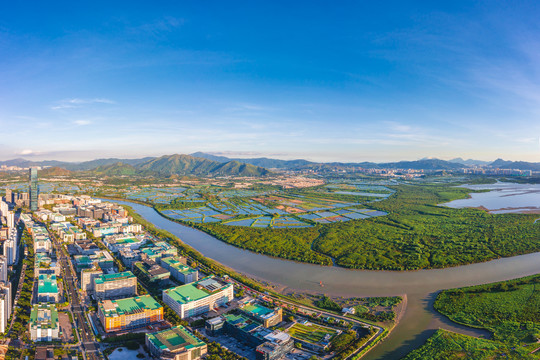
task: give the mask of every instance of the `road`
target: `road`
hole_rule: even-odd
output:
[[[299,304],[282,298],[258,291],[230,277],[228,278],[238,287],[244,288],[253,294],[257,294],[261,297],[271,298],[273,300],[282,304],[297,308],[297,309],[321,314],[326,316],[344,320],[354,323],[355,325],[367,328],[376,329],[376,332],[370,337],[368,341],[347,357],[347,359],[351,358],[363,350],[370,347],[376,341],[378,341],[379,337],[383,335],[385,329],[383,327],[371,324],[349,317],[348,317],[323,310]],[[198,268],[209,275],[214,272],[202,264],[198,263],[199,264]],[[197,260],[186,255],[186,257],[196,262]],[[147,233],[147,235],[152,236],[151,234]]]
[[[96,340],[93,332],[85,314],[85,306],[81,303],[77,287],[78,279],[70,259],[63,250],[62,244],[56,235],[48,229],[50,238],[53,239],[53,243],[56,250],[58,261],[60,263],[65,283],[67,287],[64,291],[69,295],[70,304],[74,322],[74,328],[78,331],[81,352],[84,358],[91,360],[103,359],[99,344]]]

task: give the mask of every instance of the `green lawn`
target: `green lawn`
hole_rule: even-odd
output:
[[[327,328],[323,327],[313,324],[307,325],[296,323],[288,330],[289,334],[293,337],[310,343],[317,344],[329,333],[332,337],[336,335],[337,331]]]

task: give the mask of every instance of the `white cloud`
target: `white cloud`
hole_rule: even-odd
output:
[[[90,120],[77,120],[73,121],[74,124],[79,126],[83,126],[88,125],[92,123]]]
[[[92,104],[115,104],[116,102],[112,100],[104,98],[83,99],[81,98],[72,98],[70,99],[65,99],[60,101],[55,105],[51,106],[51,110],[58,110],[74,108],[78,108],[83,105]]]

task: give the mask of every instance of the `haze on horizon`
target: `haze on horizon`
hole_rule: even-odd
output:
[[[531,0],[517,3],[457,1],[445,4],[439,3],[389,1],[384,3],[345,1],[338,5],[325,2],[187,2],[168,4],[96,1],[86,4],[60,1],[27,3],[6,2],[0,13],[0,124],[4,132],[0,142],[0,159],[24,158],[78,161],[109,157],[132,158],[201,151],[232,157],[266,157],[320,161],[386,161],[413,160],[425,157],[540,161],[540,23],[540,3]]]

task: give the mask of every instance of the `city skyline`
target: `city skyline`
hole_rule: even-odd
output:
[[[511,6],[503,2],[454,2],[450,4],[401,3],[375,4],[341,3],[339,7],[320,2],[255,4],[247,2],[229,3],[182,3],[168,6],[97,2],[90,5],[66,3],[35,3],[30,10],[17,3],[6,4],[0,18],[0,52],[10,55],[0,58],[0,124],[8,135],[0,141],[0,160],[15,159],[81,161],[110,157],[133,158],[200,151],[232,157],[261,157],[349,162],[414,160],[426,157],[490,160],[501,159],[540,162],[540,78],[539,5],[530,1]]]

